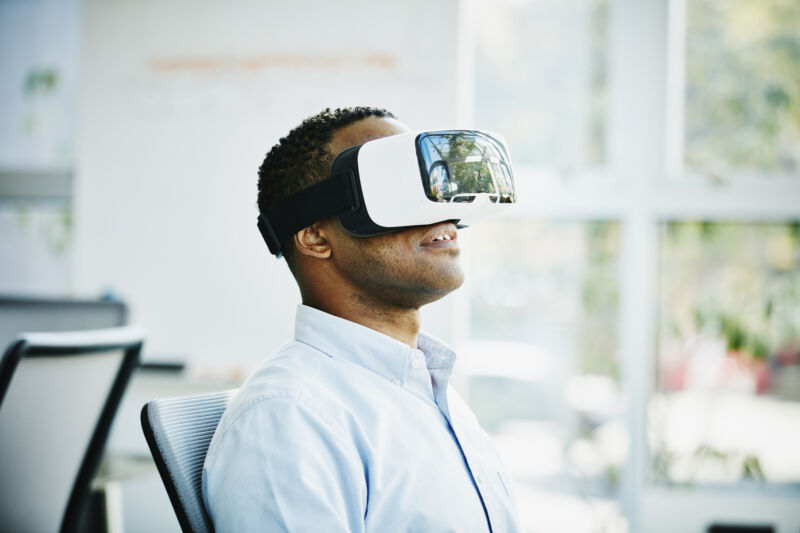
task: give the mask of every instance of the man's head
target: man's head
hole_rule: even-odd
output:
[[[370,117],[383,118],[394,118],[393,114],[384,109],[365,107],[355,107],[334,110],[326,109],[319,113],[306,119],[278,142],[268,153],[259,169],[258,194],[258,208],[260,213],[264,214],[291,195],[327,178],[332,160],[338,152],[331,152],[330,145],[334,132],[351,124]],[[284,256],[293,272],[294,270],[293,244],[289,242],[283,243]]]
[[[344,230],[335,216],[298,231],[284,246],[284,254],[305,298],[310,295],[348,286],[350,297],[372,299],[400,307],[416,307],[438,299],[461,285],[463,276],[458,260],[457,228],[451,223],[412,227],[401,231],[370,237],[354,237]],[[410,131],[385,110],[369,108],[327,110],[306,120],[270,151],[259,171],[259,212],[265,213],[284,198],[326,178],[333,158],[344,149],[376,139]],[[434,240],[443,235],[446,240]]]

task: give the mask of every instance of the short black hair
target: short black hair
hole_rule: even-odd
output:
[[[257,203],[260,214],[265,214],[276,205],[289,196],[316,183],[325,179],[328,175],[333,156],[328,150],[328,146],[336,130],[369,117],[396,118],[392,113],[384,109],[368,107],[351,107],[332,110],[328,108],[317,114],[307,118],[278,142],[267,154],[258,171],[258,199]],[[294,245],[287,242],[281,245],[290,268],[294,270],[293,257]]]

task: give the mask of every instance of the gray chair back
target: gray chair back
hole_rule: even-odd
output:
[[[0,360],[0,530],[10,532],[77,531],[90,492],[90,484],[100,460],[112,420],[138,360],[143,340],[143,330],[131,327],[87,331],[50,333],[24,333],[12,342]]]
[[[143,406],[141,417],[143,431],[182,530],[187,533],[199,533],[214,532],[213,525],[203,503],[202,490],[202,470],[209,445],[221,417],[236,390],[230,390],[182,397],[152,400]]]

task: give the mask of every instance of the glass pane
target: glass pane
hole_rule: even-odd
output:
[[[653,478],[660,483],[704,484],[734,484],[752,480],[779,483],[800,482],[800,369],[800,224],[755,224],[673,222],[661,226],[660,317],[656,385],[649,407],[649,432]]]
[[[71,287],[73,254],[73,212],[70,206],[42,203],[3,202],[0,206],[0,268],[0,294],[11,295],[34,294],[50,296],[66,296],[75,288]],[[4,350],[6,345],[0,345],[0,349]]]
[[[81,2],[77,0],[67,0],[56,2],[0,2],[0,103],[0,167],[16,169],[35,168],[65,168],[73,165],[77,98],[76,98],[80,36]]]
[[[605,139],[605,120],[607,4],[606,0],[545,0],[534,2],[503,0],[495,2],[476,2],[475,30],[476,48],[475,122],[482,128],[502,133],[508,140],[513,160],[516,165],[546,165],[568,170],[589,165],[598,165],[604,161]]]
[[[687,66],[685,150],[687,166],[698,170],[723,172],[729,169],[746,169],[791,172],[800,171],[800,3],[796,0],[687,0]]]
[[[628,433],[620,418],[618,307],[620,227],[616,222],[547,222],[530,219],[505,218],[488,221],[466,231],[470,303],[469,342],[460,349],[458,369],[462,392],[483,426],[493,437],[514,481],[522,521],[528,531],[621,531],[624,525],[617,500],[617,482],[627,454]]]

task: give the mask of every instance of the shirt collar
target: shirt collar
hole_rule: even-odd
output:
[[[347,360],[372,371],[398,385],[406,385],[406,381],[417,380],[419,374],[412,371],[412,361],[415,355],[421,352],[425,359],[427,367],[440,387],[445,385],[451,374],[455,360],[455,353],[442,342],[424,333],[418,335],[418,350],[379,332],[361,325],[308,306],[299,304],[296,312],[295,335],[296,340],[313,347],[333,358]],[[426,388],[430,389],[429,379],[426,377]]]

